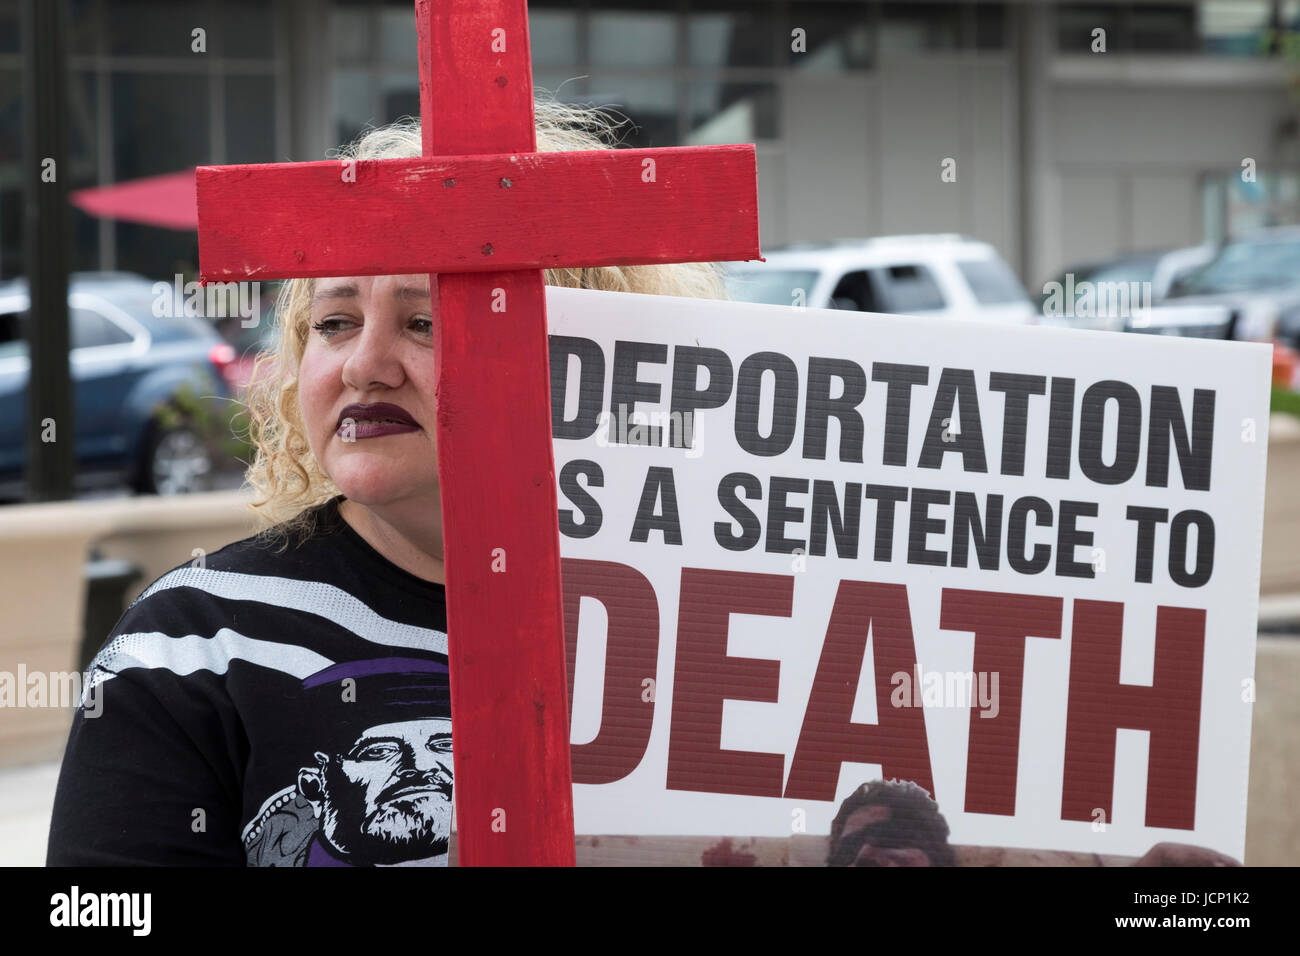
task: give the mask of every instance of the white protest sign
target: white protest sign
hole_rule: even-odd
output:
[[[826,833],[840,801],[867,779],[911,779],[933,793],[957,843],[1140,855],[1161,840],[1195,844],[1243,857],[1269,390],[1268,346],[548,288],[554,429],[570,663],[575,813],[578,833],[767,836]]]

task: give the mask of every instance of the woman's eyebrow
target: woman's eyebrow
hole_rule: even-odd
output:
[[[395,292],[395,296],[402,299],[413,300],[424,300],[430,298],[430,292],[427,286],[406,285],[398,288]]]
[[[355,282],[318,289],[313,295],[312,301],[354,298],[359,297],[359,290]],[[430,292],[427,286],[407,285],[398,288],[393,292],[396,298],[412,301],[422,301],[430,298]]]
[[[322,289],[318,288],[313,295],[313,302],[326,299],[335,299],[354,298],[359,296],[359,290],[355,283],[350,283],[341,285],[327,287]]]

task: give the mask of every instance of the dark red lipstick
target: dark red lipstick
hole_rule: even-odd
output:
[[[351,403],[343,409],[336,425],[336,433],[346,441],[419,431],[421,427],[405,409],[392,403],[381,402],[369,404]]]

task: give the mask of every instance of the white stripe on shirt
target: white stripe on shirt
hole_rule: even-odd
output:
[[[382,645],[430,650],[446,655],[447,651],[447,634],[442,631],[405,624],[384,618],[351,594],[331,584],[273,576],[221,571],[187,566],[166,574],[147,589],[138,600],[143,600],[159,590],[178,587],[193,587],[225,599],[253,601],[321,616],[371,642]]]
[[[83,686],[82,705],[86,705],[90,695],[98,686],[128,668],[164,669],[181,676],[204,670],[224,675],[232,660],[241,660],[303,679],[335,663],[330,659],[309,649],[289,644],[252,638],[228,628],[222,628],[212,637],[189,635],[174,637],[158,632],[136,632],[119,635],[100,651],[88,669],[88,677]]]

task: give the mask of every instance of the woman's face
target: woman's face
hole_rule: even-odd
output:
[[[427,275],[331,277],[316,280],[307,339],[299,369],[298,393],[308,441],[316,461],[347,498],[365,506],[382,506],[438,494],[434,395],[433,304]]]

